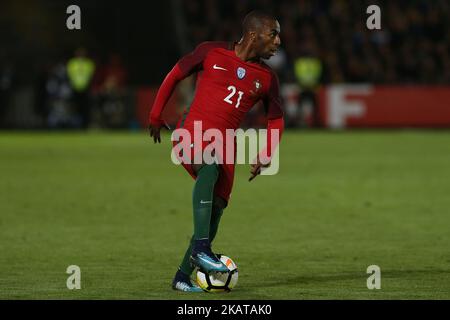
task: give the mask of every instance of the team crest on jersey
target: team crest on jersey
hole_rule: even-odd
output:
[[[239,79],[243,79],[244,78],[246,74],[246,70],[244,68],[240,67],[237,70],[237,76]]]
[[[254,81],[255,91],[258,92],[262,87],[262,86],[259,80],[258,79]]]
[[[259,97],[259,93],[262,87],[262,85],[260,81],[261,80],[256,79],[253,83],[254,86],[252,90],[250,90],[251,95],[256,98],[258,95]]]

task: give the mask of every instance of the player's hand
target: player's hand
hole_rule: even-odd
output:
[[[170,130],[170,128],[165,121],[161,121],[158,123],[150,123],[148,127],[150,137],[152,137],[154,141],[154,143],[161,143],[161,139],[160,132],[162,127],[164,127],[168,130]]]
[[[265,165],[260,162],[259,158],[258,158],[255,164],[251,164],[251,172],[250,170],[251,175],[249,179],[249,181],[252,181],[255,177],[261,173],[261,169],[264,168],[269,167],[270,165],[270,161],[267,165],[266,163]]]

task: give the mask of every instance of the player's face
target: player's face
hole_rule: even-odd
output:
[[[280,36],[279,37],[280,31],[280,26],[277,20],[271,20],[265,22],[262,28],[261,32],[258,37],[256,47],[257,47],[258,55],[264,59],[268,59],[273,56],[276,52],[281,43]]]

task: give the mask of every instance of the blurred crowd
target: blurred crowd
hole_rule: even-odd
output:
[[[52,128],[107,128],[122,127],[126,125],[125,121],[127,109],[124,102],[124,98],[126,94],[127,72],[121,61],[120,57],[116,54],[112,54],[104,61],[91,58],[85,48],[80,47],[75,52],[73,56],[66,60],[62,60],[46,68],[41,74],[37,82],[36,112],[45,120],[44,126]]]
[[[32,99],[37,122],[29,126],[54,129],[118,128],[122,128],[128,125],[130,109],[127,104],[128,94],[127,87],[128,73],[118,54],[111,54],[104,59],[92,58],[84,47],[79,47],[71,57],[58,59],[42,66],[37,73],[32,92]],[[13,93],[17,93],[21,89],[16,87],[14,64],[11,59],[7,59],[5,54],[0,61],[0,127],[12,127],[14,123],[8,123],[8,107],[17,103],[12,103]]]
[[[174,52],[177,58],[193,49],[201,42],[211,40],[239,41],[241,34],[241,21],[250,10],[259,9],[277,17],[281,25],[281,47],[278,53],[267,62],[277,73],[282,84],[287,125],[293,127],[303,126],[304,110],[310,110],[312,122],[307,125],[319,126],[317,107],[317,89],[323,84],[354,83],[393,84],[424,84],[441,85],[450,83],[450,0],[354,0],[241,0],[237,1],[221,0],[179,0],[178,7],[172,6],[172,23],[177,31],[170,35],[166,43],[175,42],[179,48],[179,52]],[[84,48],[79,48],[74,52],[59,59],[46,56],[39,61],[52,61],[47,64],[40,63],[38,68],[26,67],[4,48],[0,47],[0,127],[14,127],[21,116],[20,106],[25,105],[24,100],[33,101],[34,112],[39,118],[39,123],[24,123],[22,127],[67,128],[124,128],[135,115],[129,83],[147,85],[129,77],[129,73],[120,56],[105,48],[102,57],[93,56]],[[381,9],[381,30],[367,30],[367,6],[377,4]],[[194,80],[183,84],[180,91],[185,106],[192,97]],[[16,79],[33,79],[33,89],[21,92],[24,84]],[[165,74],[170,67],[161,63],[161,75]],[[261,113],[253,112],[249,118],[262,119]],[[139,65],[139,70],[158,70],[143,66]],[[155,43],[155,50],[161,47],[159,43]],[[136,65],[135,61],[126,61],[131,65]],[[15,119],[8,122],[8,114]],[[148,59],[149,64],[157,62]]]
[[[183,0],[184,23],[185,27],[183,36],[188,39],[185,51],[192,50],[197,44],[206,40],[231,41],[239,41],[241,34],[241,25],[236,21],[241,21],[250,10],[258,9],[276,17],[281,25],[281,47],[278,53],[267,62],[277,73],[283,86],[285,105],[285,120],[288,127],[321,126],[318,108],[317,89],[323,84],[356,83],[389,84],[428,84],[441,85],[450,83],[450,1],[446,0],[384,0],[374,1],[360,0],[356,1],[342,0],[242,0],[238,1],[204,0],[197,1]],[[378,5],[381,12],[381,30],[368,30],[366,23],[368,18],[367,7],[374,4]],[[264,124],[264,120],[260,112],[253,111],[245,121],[245,126],[256,126]]]
[[[351,1],[345,0],[260,0],[256,1],[248,0],[233,1],[205,0],[198,1],[184,0],[183,6],[187,28],[186,35],[192,48],[197,44],[208,39],[221,40],[239,40],[241,32],[241,25],[235,21],[241,21],[245,14],[254,8],[258,8],[277,17],[281,25],[282,50],[272,63],[278,70],[282,81],[287,82],[297,81],[296,61],[300,56],[316,57],[320,64],[319,83],[366,82],[379,84],[404,83],[416,83],[437,84],[450,83],[450,0],[440,0]],[[382,29],[373,31],[366,28],[367,13],[365,8],[376,3],[381,9]]]

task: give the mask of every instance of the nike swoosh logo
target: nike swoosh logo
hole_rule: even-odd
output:
[[[182,291],[188,291],[189,288],[188,285],[187,285],[183,283],[177,282],[176,284],[176,288]]]
[[[205,259],[201,257],[198,258],[200,259],[211,265],[212,265],[218,268],[223,266],[222,265],[221,263],[215,263],[206,259]]]
[[[212,203],[212,201],[205,201],[201,200],[200,203],[203,204]]]
[[[213,69],[220,70],[229,71],[227,69],[220,67],[215,64],[213,65]]]

